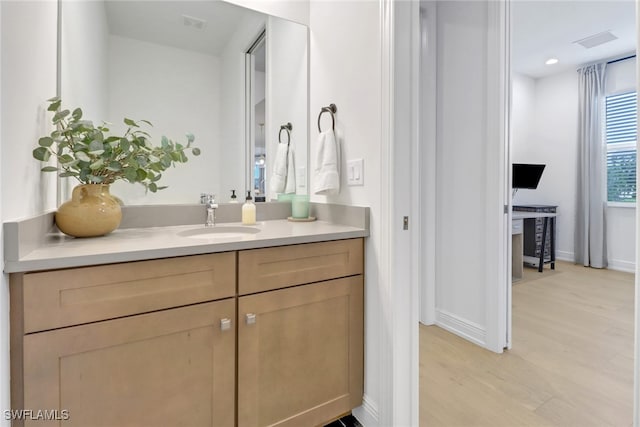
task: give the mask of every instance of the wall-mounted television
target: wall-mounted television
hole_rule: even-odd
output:
[[[531,164],[513,163],[512,172],[512,189],[536,189],[538,185],[545,167],[545,164]]]

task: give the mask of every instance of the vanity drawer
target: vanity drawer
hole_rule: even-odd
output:
[[[235,274],[236,252],[222,253],[88,267],[16,275],[14,291],[21,292],[24,304],[24,333],[28,333],[108,319],[235,296]]]
[[[239,252],[238,261],[238,295],[244,295],[292,286],[354,275],[363,274],[363,239],[342,240],[249,250]]]

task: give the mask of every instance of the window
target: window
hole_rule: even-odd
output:
[[[636,92],[629,92],[606,97],[606,136],[607,158],[607,190],[609,202],[636,202],[636,151],[637,129],[637,106],[636,102],[637,96]]]

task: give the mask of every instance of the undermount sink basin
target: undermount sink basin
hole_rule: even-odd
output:
[[[258,233],[262,230],[258,229],[260,228],[243,226],[218,226],[197,228],[182,231],[177,233],[179,236],[197,239],[237,238]]]

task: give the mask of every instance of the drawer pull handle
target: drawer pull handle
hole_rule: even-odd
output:
[[[220,329],[223,331],[230,330],[231,328],[231,320],[227,318],[224,318],[220,320]]]
[[[250,325],[256,323],[256,315],[253,313],[247,313],[245,317],[246,317],[246,324]]]

